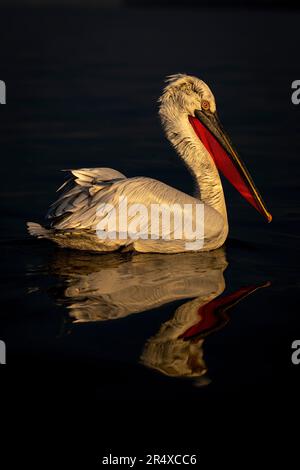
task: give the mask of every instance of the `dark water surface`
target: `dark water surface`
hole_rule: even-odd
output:
[[[26,9],[1,11],[0,78],[7,84],[7,105],[1,107],[1,259],[1,287],[0,338],[7,343],[7,364],[39,370],[40,385],[60,374],[61,390],[82,390],[92,399],[149,398],[202,398],[215,393],[270,390],[272,394],[296,385],[297,366],[291,365],[291,342],[300,338],[299,301],[299,189],[300,173],[299,108],[291,103],[291,82],[300,78],[297,34],[300,18],[299,12],[228,10],[177,10]],[[270,226],[224,182],[231,231],[224,252],[204,257],[188,254],[169,257],[121,254],[98,256],[65,251],[28,236],[25,227],[26,220],[41,221],[63,178],[60,169],[105,166],[116,168],[128,176],[148,175],[191,193],[193,183],[163,135],[157,116],[157,101],[166,75],[183,71],[198,76],[210,85],[216,97],[219,115],[245,161],[273,216]],[[255,290],[225,313],[218,302],[210,305],[210,328],[201,327],[196,335],[188,336],[189,316],[216,297],[232,303],[229,294],[236,293],[237,299],[245,294],[244,287]],[[221,297],[222,272],[224,268],[225,289]],[[187,320],[177,320],[184,310]]]

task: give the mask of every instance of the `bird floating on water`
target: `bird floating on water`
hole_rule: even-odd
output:
[[[50,239],[61,247],[100,252],[109,252],[119,250],[145,252],[173,253],[187,251],[185,234],[180,238],[173,236],[176,229],[175,222],[165,228],[160,225],[159,232],[155,237],[150,236],[149,228],[143,219],[139,219],[139,232],[144,236],[120,236],[99,238],[97,230],[103,213],[97,209],[102,205],[116,207],[121,198],[125,198],[128,205],[142,205],[150,210],[151,205],[176,208],[195,207],[201,203],[203,210],[203,222],[202,241],[199,251],[206,251],[216,249],[223,245],[228,235],[228,223],[225,200],[219,171],[223,174],[242,196],[270,222],[272,218],[265,205],[248,171],[233,147],[218,118],[215,99],[211,89],[201,80],[192,76],[179,74],[170,76],[159,100],[159,113],[166,136],[185,163],[193,177],[196,185],[194,196],[186,194],[160,181],[147,177],[136,177],[128,178],[117,170],[106,168],[86,168],[71,170],[71,177],[59,188],[60,196],[51,206],[46,216],[47,223],[46,227],[28,221],[29,234],[40,238]]]

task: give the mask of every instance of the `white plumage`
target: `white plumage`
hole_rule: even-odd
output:
[[[48,225],[45,229],[38,224],[28,222],[29,233],[40,238],[48,238],[63,247],[102,252],[114,251],[119,249],[146,252],[174,253],[186,251],[186,239],[172,240],[173,226],[170,234],[160,232],[159,239],[112,239],[100,240],[96,233],[96,229],[100,220],[97,211],[100,204],[117,205],[120,197],[126,197],[129,204],[142,204],[150,208],[151,204],[181,205],[190,204],[194,207],[201,202],[204,204],[204,226],[203,251],[215,249],[223,245],[228,233],[228,227],[226,209],[223,191],[218,171],[210,155],[195,133],[188,119],[189,115],[194,115],[194,109],[201,109],[202,100],[210,101],[211,111],[215,110],[215,101],[212,93],[207,85],[197,78],[184,75],[177,75],[170,78],[159,101],[160,105],[159,113],[167,137],[186,164],[195,181],[195,197],[186,194],[159,181],[145,177],[128,178],[117,170],[106,168],[84,168],[70,171],[72,176],[58,189],[61,193],[57,201],[52,204],[46,216]],[[166,241],[166,234],[170,239]]]

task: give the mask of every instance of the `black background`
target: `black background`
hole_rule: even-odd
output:
[[[292,340],[299,338],[298,276],[299,256],[299,108],[291,103],[291,82],[300,78],[297,33],[300,17],[297,10],[241,8],[204,9],[160,8],[6,8],[1,8],[1,27],[0,78],[7,84],[7,105],[1,107],[1,215],[3,266],[1,276],[2,295],[1,336],[9,346],[3,384],[3,403],[11,409],[7,436],[18,442],[16,451],[8,453],[10,462],[50,462],[57,467],[63,461],[92,465],[108,448],[118,456],[124,447],[131,456],[143,447],[147,450],[199,449],[206,466],[218,459],[241,464],[246,460],[266,462],[282,457],[286,467],[294,449],[292,442],[283,452],[282,440],[290,425],[279,425],[280,417],[293,417],[297,407],[298,371],[290,362]],[[212,388],[199,392],[184,383],[166,379],[143,368],[132,359],[143,342],[162,320],[170,316],[172,309],[161,310],[150,318],[144,315],[104,329],[87,326],[76,335],[57,344],[56,336],[65,312],[55,305],[48,293],[57,281],[42,274],[56,249],[28,238],[25,228],[26,220],[40,220],[61,180],[58,169],[85,166],[113,166],[129,175],[146,174],[161,179],[187,192],[191,182],[162,136],[155,103],[168,73],[184,72],[196,75],[208,82],[215,94],[222,121],[247,161],[274,217],[269,227],[225,184],[231,232],[226,246],[229,266],[225,276],[227,288],[232,291],[241,284],[271,280],[271,287],[250,300],[236,311],[230,327],[208,341],[207,352],[215,381]],[[106,337],[120,345],[114,357],[103,357],[103,351],[95,346]],[[27,296],[28,287],[43,287],[40,297]],[[31,425],[35,432],[29,443],[26,438]]]

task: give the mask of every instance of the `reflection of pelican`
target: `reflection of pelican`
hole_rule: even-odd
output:
[[[67,285],[62,294],[56,294],[56,299],[67,306],[71,320],[75,323],[114,319],[118,319],[127,315],[152,309],[175,300],[194,298],[177,308],[172,319],[163,324],[158,333],[147,341],[141,356],[141,362],[145,365],[171,376],[199,377],[206,373],[202,347],[205,336],[225,325],[228,320],[226,312],[231,306],[261,286],[252,286],[241,289],[234,293],[220,297],[225,287],[223,272],[227,265],[223,248],[211,252],[174,254],[167,257],[159,254],[111,254],[100,258],[86,253],[61,253],[52,264],[52,272],[65,280]]]
[[[255,285],[242,288],[233,293],[210,300],[201,296],[184,304],[177,309],[173,318],[162,325],[158,333],[147,341],[141,357],[142,364],[155,369],[167,375],[185,377],[200,377],[208,371],[203,356],[203,346],[204,338],[214,331],[223,327],[229,320],[227,312],[230,308],[242,299],[259,288],[270,285],[266,283],[261,285]]]
[[[223,272],[227,265],[223,249],[219,249],[212,252],[202,253],[175,254],[166,256],[159,254],[108,254],[101,258],[85,253],[78,254],[63,252],[58,256],[52,266],[53,271],[67,280],[68,285],[61,300],[67,304],[71,318],[77,322],[104,320],[123,317],[130,314],[145,311],[176,300],[202,296],[206,299],[214,298],[224,290],[224,283]]]
[[[114,251],[121,248],[143,252],[181,252],[186,250],[186,241],[192,241],[185,232],[178,238],[175,234],[175,224],[162,227],[156,233],[157,239],[151,239],[148,216],[143,215],[136,220],[136,213],[126,217],[127,228],[132,222],[130,232],[139,237],[135,241],[117,225],[113,229],[107,228],[106,232],[113,231],[123,234],[114,238],[99,239],[95,234],[98,224],[105,217],[97,211],[101,204],[107,204],[112,208],[107,215],[107,219],[115,217],[115,208],[119,207],[120,198],[126,197],[128,205],[138,204],[146,208],[146,213],[150,215],[153,204],[171,206],[181,220],[184,215],[191,219],[193,228],[196,224],[196,207],[204,203],[204,231],[195,250],[209,250],[219,248],[224,242],[228,233],[228,226],[226,208],[223,190],[218,170],[222,172],[245,199],[270,221],[271,217],[264,204],[261,197],[244,165],[233,148],[218,119],[214,97],[208,86],[202,81],[194,77],[183,75],[171,76],[160,100],[160,117],[167,136],[193,176],[196,183],[196,197],[185,194],[161,182],[145,177],[126,178],[123,174],[113,169],[101,168],[71,170],[72,176],[63,186],[63,191],[59,198],[51,207],[47,215],[49,227],[45,228],[33,223],[28,224],[30,234],[43,238],[49,238],[61,246],[94,251]],[[187,206],[194,208],[191,215],[188,211]]]

